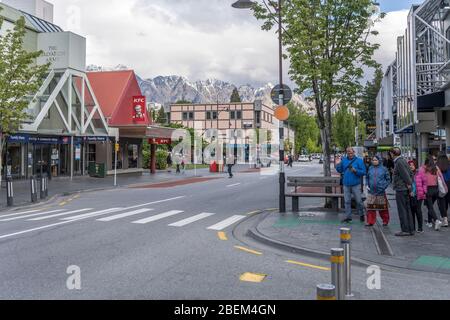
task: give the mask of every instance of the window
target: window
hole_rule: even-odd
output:
[[[230,111],[230,119],[234,119],[232,120],[236,119],[236,111]]]
[[[206,114],[206,118],[207,120],[211,120],[211,111],[207,111]]]
[[[189,120],[193,120],[194,118],[194,112],[189,112]]]
[[[188,120],[188,113],[187,112],[183,112],[183,120]]]
[[[256,124],[260,124],[261,122],[261,111],[255,111]]]
[[[193,120],[194,118],[194,112],[183,112],[183,120],[185,121],[189,120]]]
[[[216,119],[217,121],[218,115],[217,111],[213,111],[212,113],[212,117],[215,121]]]
[[[135,144],[129,144],[128,147],[128,167],[131,168],[137,168],[138,166],[138,152],[139,146]]]
[[[237,111],[237,119],[242,119],[242,111]]]

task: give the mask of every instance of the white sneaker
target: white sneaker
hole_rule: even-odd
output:
[[[449,226],[448,219],[447,217],[443,219],[443,222],[442,227],[448,227]]]
[[[433,226],[433,224],[428,222],[427,224],[426,222],[426,226],[430,228],[434,227]]]
[[[442,222],[440,220],[436,220],[435,223],[435,230],[438,231],[439,231],[442,225]]]

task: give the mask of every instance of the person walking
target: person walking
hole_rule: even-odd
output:
[[[388,201],[386,195],[386,190],[390,184],[390,175],[387,169],[381,163],[381,159],[377,156],[372,157],[372,165],[368,168],[367,179],[368,197],[366,201],[367,209],[367,222],[366,226],[371,227],[376,223],[376,216],[378,210],[383,222],[383,226],[388,226],[390,218],[388,207]]]
[[[366,169],[362,159],[357,157],[353,148],[349,147],[347,150],[347,156],[338,162],[336,168],[337,172],[342,175],[342,182],[344,191],[346,218],[341,222],[348,223],[352,222],[352,195],[354,196],[361,222],[365,222],[364,211],[364,207],[362,202],[361,183],[361,179],[366,173]]]
[[[449,191],[450,189],[450,165],[448,157],[445,155],[440,155],[437,161],[437,165],[441,171],[447,187],[447,191]],[[443,212],[443,216],[442,227],[447,227],[449,226],[448,219],[448,212],[450,201],[450,192],[447,192],[446,196],[445,197],[445,209]]]
[[[229,178],[233,178],[232,167],[233,167],[235,163],[235,159],[234,156],[229,156],[227,159],[227,166],[229,177]]]
[[[422,168],[424,171],[427,182],[428,190],[427,188],[426,204],[428,211],[428,217],[427,226],[431,228],[434,224],[435,231],[439,231],[442,225],[442,222],[437,215],[436,211],[434,209],[434,205],[437,199],[439,210],[441,215],[445,215],[446,208],[445,203],[445,196],[448,191],[447,187],[444,182],[444,178],[440,170],[437,166],[435,160],[431,155],[426,160],[424,165]],[[441,196],[439,195],[440,191],[439,180],[442,182],[442,187],[447,191]]]
[[[407,162],[401,155],[401,150],[398,148],[393,148],[390,152],[394,162],[393,179],[393,188],[396,193],[396,199],[397,207],[401,228],[401,232],[397,232],[394,236],[412,236],[415,234],[413,220],[410,203],[410,197],[412,194],[412,173]]]
[[[422,208],[423,204],[426,199],[427,189],[427,181],[424,170],[417,170],[416,162],[412,160],[407,163],[413,173],[413,179],[412,194],[410,198],[411,204],[411,210],[413,217],[414,230],[417,230],[418,233],[423,233],[423,221]]]
[[[166,160],[168,168],[168,172],[171,172],[171,169],[173,164],[172,160],[171,153],[169,152]]]
[[[293,156],[290,154],[288,158],[288,166],[292,168],[293,166]]]

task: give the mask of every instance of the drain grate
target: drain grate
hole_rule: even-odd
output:
[[[379,255],[388,256],[393,256],[394,254],[392,249],[389,243],[384,234],[380,228],[379,224],[377,223],[371,228],[371,232],[374,239],[377,250]]]

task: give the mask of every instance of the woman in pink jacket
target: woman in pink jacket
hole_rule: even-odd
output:
[[[410,168],[414,175],[413,186],[411,199],[411,210],[413,217],[414,226],[418,228],[417,231],[419,233],[423,233],[423,223],[422,206],[426,198],[428,188],[427,187],[427,181],[424,168],[417,170],[415,161],[408,161]]]

